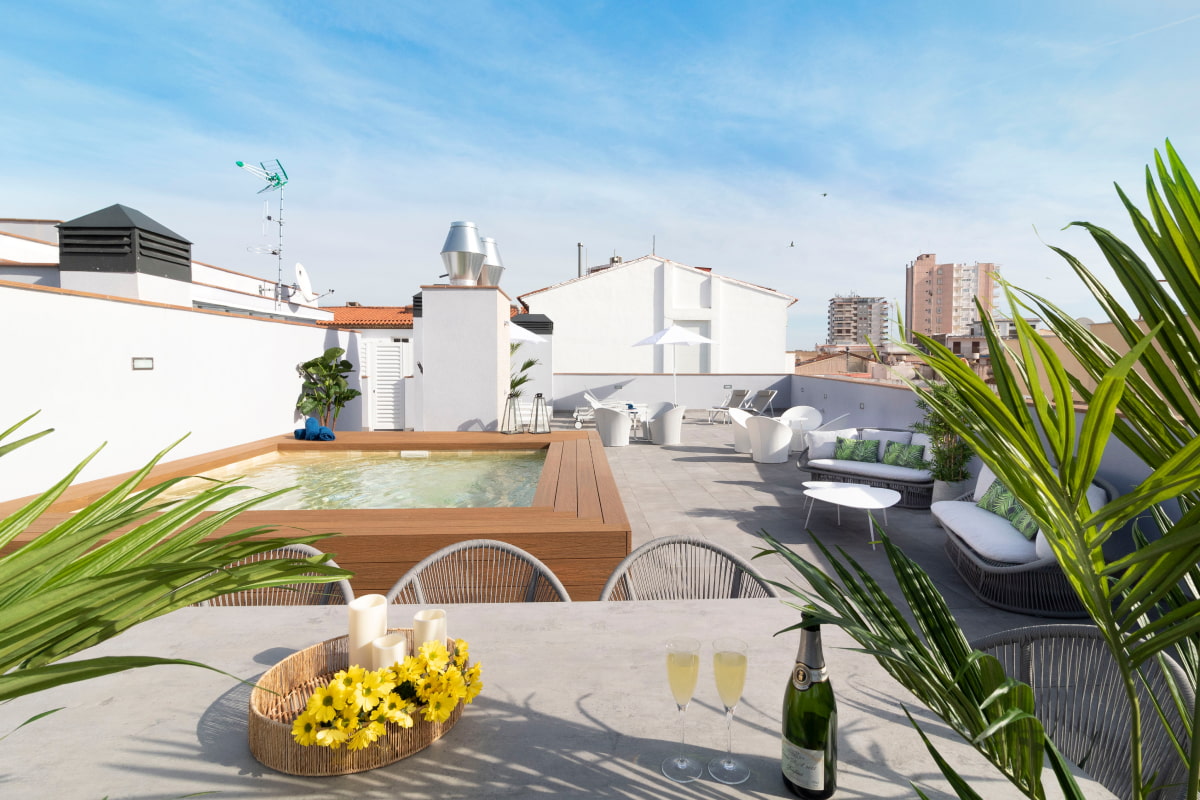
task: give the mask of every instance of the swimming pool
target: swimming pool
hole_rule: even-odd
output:
[[[291,488],[286,493],[263,502],[255,508],[290,510],[524,507],[531,506],[546,454],[545,449],[528,451],[448,451],[426,450],[375,451],[313,451],[273,452],[206,471],[204,476],[218,480],[231,480],[254,489],[235,494],[214,508],[227,508],[253,495]],[[163,498],[185,496],[198,488],[201,482],[188,480]]]

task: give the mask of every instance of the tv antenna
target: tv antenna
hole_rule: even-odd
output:
[[[277,261],[277,275],[275,297],[277,305],[288,298],[283,296],[286,290],[282,282],[283,238],[283,189],[289,180],[286,171],[278,160],[262,162],[257,166],[237,160],[236,165],[266,181],[267,185],[259,190],[258,194],[275,190],[279,190],[279,210],[276,220],[278,233],[277,246],[273,248],[258,247],[247,248],[252,252],[276,255]],[[272,220],[268,213],[265,220]]]

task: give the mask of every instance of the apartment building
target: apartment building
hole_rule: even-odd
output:
[[[888,335],[889,306],[887,301],[880,297],[861,297],[853,293],[846,295],[837,295],[829,300],[828,315],[827,345],[844,346],[866,345],[870,342],[880,347]]]
[[[998,268],[996,264],[988,262],[969,264],[949,263],[937,264],[935,254],[922,254],[906,268],[905,312],[903,321],[905,340],[913,341],[913,331],[932,336],[939,335],[968,336],[972,323],[980,317],[974,303],[977,298],[985,310],[991,311],[994,307],[995,286],[993,276]]]

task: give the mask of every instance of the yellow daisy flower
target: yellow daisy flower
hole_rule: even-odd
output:
[[[335,727],[329,728],[319,728],[316,734],[316,744],[328,747],[332,749],[338,749],[347,738],[347,733],[339,728]]]
[[[333,719],[345,706],[344,698],[328,687],[318,687],[309,699],[307,706],[307,713],[313,714],[317,722],[327,722]]]
[[[353,666],[348,669],[336,672],[328,688],[344,700],[349,697],[353,690],[355,685],[361,681],[366,671],[361,667]]]
[[[469,650],[468,641],[461,639],[454,639],[455,646],[454,651],[454,663],[461,669],[468,659],[469,655]]]
[[[428,700],[424,713],[424,718],[426,721],[442,723],[447,721],[457,704],[456,700],[445,694],[436,694]]]
[[[315,717],[309,712],[304,712],[293,722],[292,733],[293,737],[297,743],[303,746],[311,746],[317,742],[317,735],[319,728],[319,724]]]
[[[440,672],[445,669],[449,661],[449,654],[443,642],[430,641],[421,645],[419,652],[422,658],[428,663],[429,667]]]
[[[349,750],[359,750],[364,749],[386,732],[386,730],[383,725],[377,722],[371,722],[366,726],[357,731],[351,738],[347,746]]]
[[[465,703],[470,704],[473,700],[481,691],[483,687],[481,679],[481,665],[477,663],[468,670],[465,676],[467,684],[465,694],[463,699]]]
[[[443,691],[451,697],[457,700],[465,696],[466,690],[466,686],[464,678],[458,667],[451,665],[443,675]]]

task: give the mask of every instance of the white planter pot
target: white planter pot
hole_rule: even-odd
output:
[[[953,500],[961,496],[969,491],[971,487],[971,479],[955,482],[937,481],[935,479],[933,489],[932,502]]]

